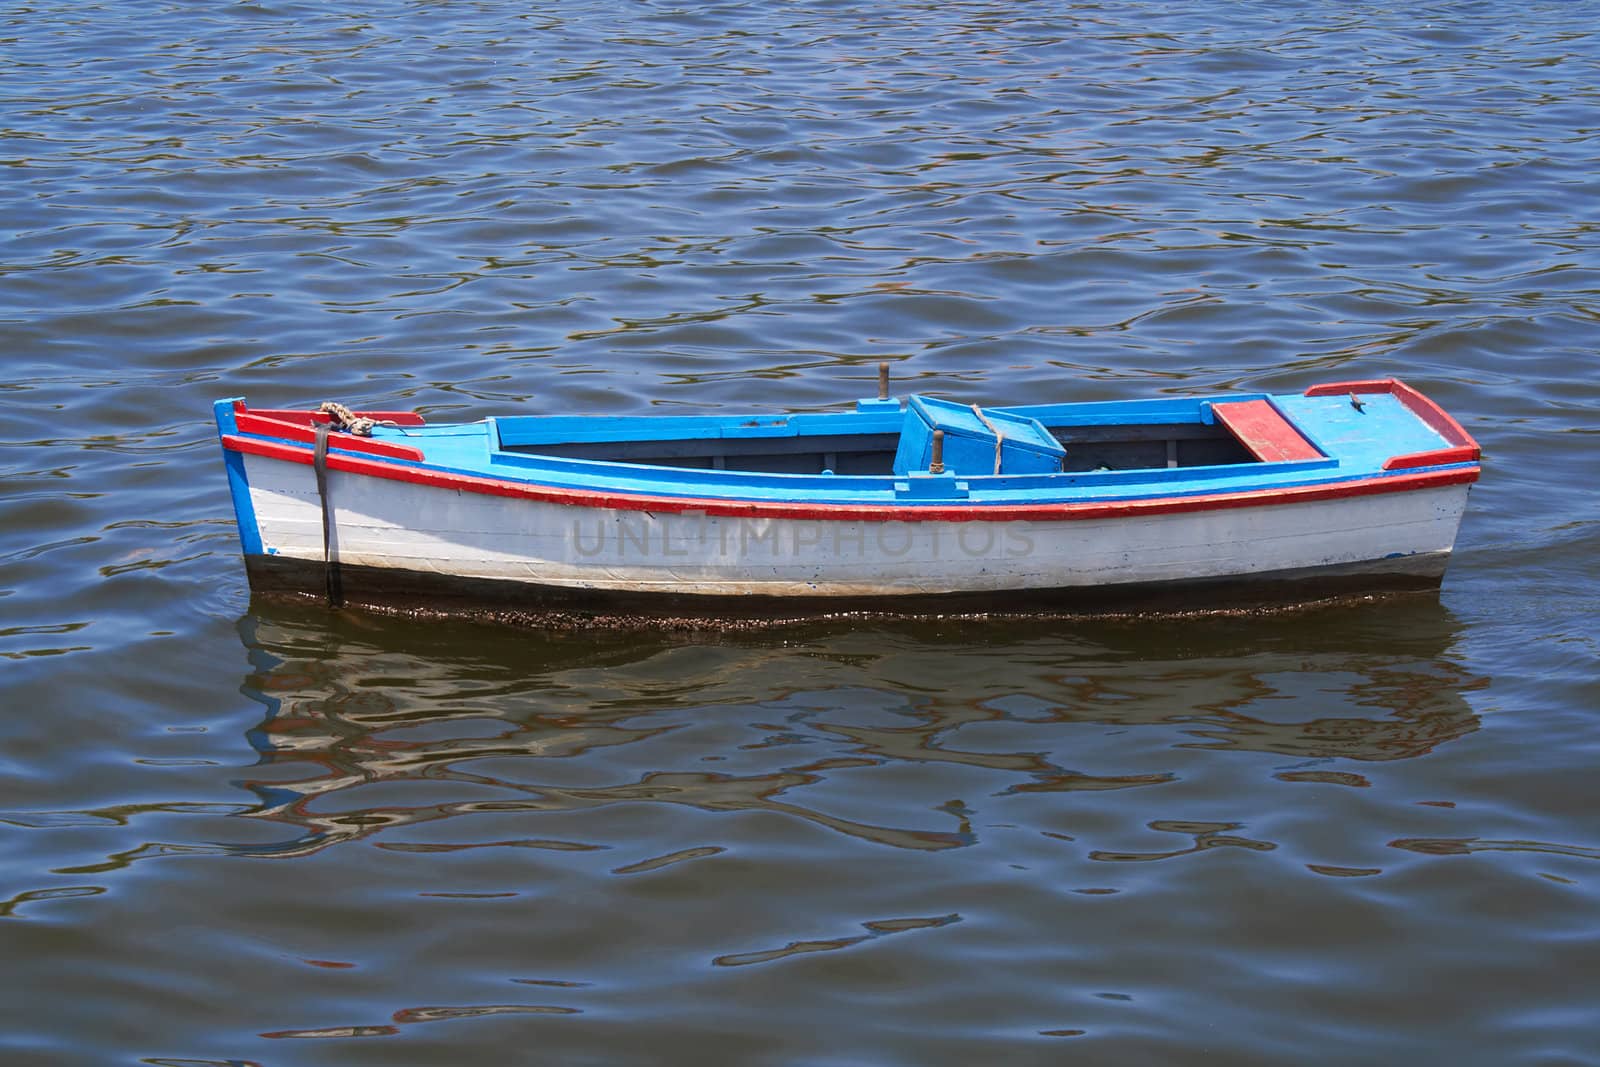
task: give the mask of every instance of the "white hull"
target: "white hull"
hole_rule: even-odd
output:
[[[1178,583],[1288,573],[1397,574],[1436,578],[1443,572],[1467,500],[1467,484],[1279,504],[1192,510],[1119,518],[964,522],[764,518],[583,507],[329,471],[334,533],[331,554],[342,566],[616,593],[793,598],[871,598]],[[256,455],[245,456],[250,495],[264,555],[322,565],[324,558],[322,507],[311,467]]]

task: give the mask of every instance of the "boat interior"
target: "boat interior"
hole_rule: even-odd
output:
[[[1260,462],[1262,458],[1223,420],[1203,417],[1198,401],[1177,410],[1169,403],[1132,420],[1072,409],[1107,408],[1114,405],[1058,405],[1028,409],[986,409],[923,397],[911,397],[902,415],[863,420],[850,414],[771,417],[706,426],[691,436],[661,437],[661,418],[614,419],[615,432],[588,432],[578,441],[569,434],[544,433],[526,420],[498,419],[499,449],[511,453],[677,468],[781,474],[902,475],[931,468],[934,430],[940,430],[943,469],[960,477],[1209,466]]]

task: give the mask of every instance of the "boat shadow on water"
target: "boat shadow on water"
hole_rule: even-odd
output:
[[[1182,783],[1222,782],[1246,757],[1275,781],[1366,787],[1365,765],[1418,758],[1480,727],[1468,695],[1488,682],[1468,675],[1453,653],[1461,626],[1435,595],[1417,593],[1263,612],[975,622],[957,619],[809,623],[766,632],[535,631],[461,624],[439,625],[258,601],[238,625],[250,664],[241,692],[266,710],[248,736],[260,763],[241,784],[259,800],[245,817],[292,828],[290,836],[232,850],[255,856],[296,856],[363,839],[392,851],[429,852],[500,846],[578,853],[609,849],[607,807],[623,835],[634,832],[626,812],[766,813],[877,846],[936,852],[975,844],[986,816],[1030,803],[1103,805]],[[1189,832],[1199,849],[1236,824],[1171,824],[1145,819],[1150,828]]]

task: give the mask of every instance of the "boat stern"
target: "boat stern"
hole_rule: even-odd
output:
[[[226,439],[239,433],[237,414],[245,409],[244,399],[236,397],[216,401],[213,408],[242,550],[246,557],[263,554],[263,545],[257,518],[251,495],[244,455],[238,451],[227,447]]]

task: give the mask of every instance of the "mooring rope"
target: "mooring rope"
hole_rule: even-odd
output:
[[[997,475],[1001,474],[1003,436],[994,424],[986,417],[977,404],[972,404],[970,409],[995,438],[994,463],[993,474]]]
[[[377,420],[358,416],[345,405],[335,401],[324,401],[319,408],[319,412],[328,416],[333,429],[364,437],[371,436],[374,427],[379,424]]]
[[[342,578],[334,541],[334,520],[328,486],[327,469],[327,455],[330,424],[322,422],[316,429],[313,464],[322,515],[326,592],[329,605],[336,608],[342,605]]]

